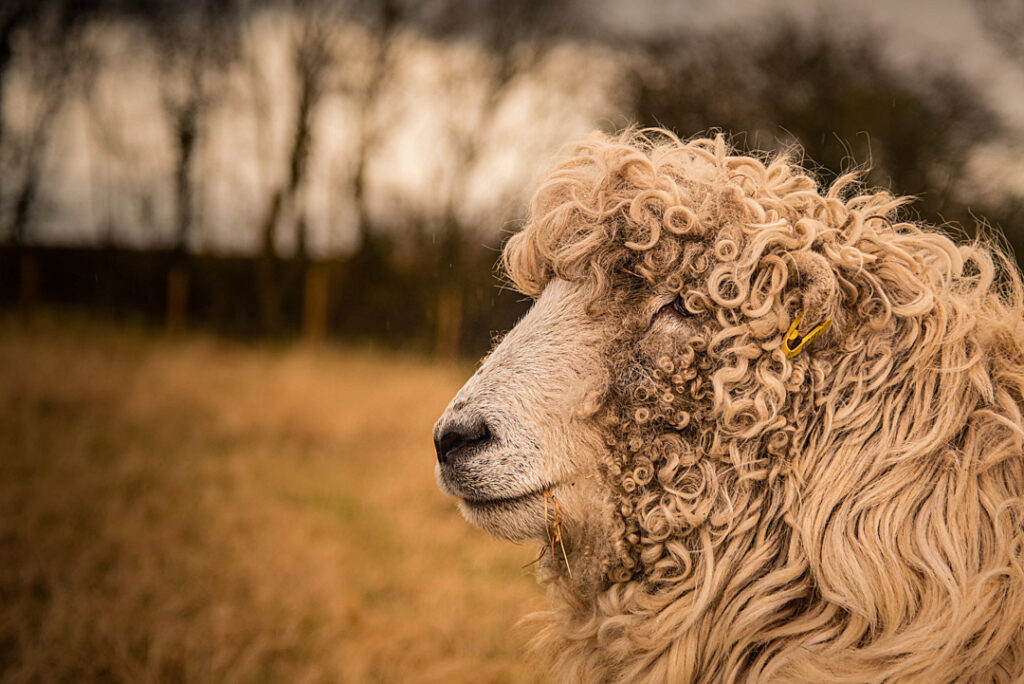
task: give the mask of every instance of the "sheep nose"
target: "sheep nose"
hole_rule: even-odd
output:
[[[461,450],[471,447],[483,445],[492,440],[492,435],[489,425],[481,418],[475,417],[463,422],[454,422],[449,424],[442,430],[435,431],[434,442],[438,460],[441,465],[449,465]]]

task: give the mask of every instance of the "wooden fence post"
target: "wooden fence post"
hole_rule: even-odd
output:
[[[32,314],[36,305],[38,297],[39,270],[36,256],[31,248],[22,247],[19,251],[19,307],[24,318],[29,318]]]
[[[173,334],[183,332],[187,326],[189,290],[189,279],[188,264],[183,261],[175,260],[168,269],[167,286],[166,319],[165,323],[166,331]]]
[[[306,266],[304,283],[302,319],[302,337],[306,342],[316,344],[322,342],[326,336],[327,318],[329,302],[329,285],[327,264],[313,260]]]

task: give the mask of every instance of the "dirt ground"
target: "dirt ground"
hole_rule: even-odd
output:
[[[543,592],[525,565],[536,549],[495,541],[466,524],[434,483],[431,425],[472,368],[434,366],[421,360],[362,350],[242,345],[195,334],[168,338],[150,330],[46,316],[27,324],[17,317],[0,317],[0,680],[7,682],[104,681],[143,682],[538,682],[525,656],[528,635],[515,626],[520,617],[544,605]]]

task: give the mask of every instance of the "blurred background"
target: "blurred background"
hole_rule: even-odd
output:
[[[520,227],[534,182],[565,143],[596,128],[612,132],[632,123],[665,126],[686,137],[720,128],[742,150],[793,151],[826,183],[841,172],[870,167],[866,182],[918,197],[912,211],[967,238],[984,222],[1024,255],[1024,6],[1016,0],[788,1],[610,0],[5,0],[0,6],[0,680],[14,681],[544,681],[522,656],[529,635],[513,630],[517,618],[544,603],[527,567],[536,550],[494,542],[466,525],[433,484],[430,426],[495,336],[510,327],[529,303],[503,287],[494,267],[503,239]]]

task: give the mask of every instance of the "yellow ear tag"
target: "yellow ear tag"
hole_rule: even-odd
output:
[[[831,319],[827,319],[822,323],[817,326],[801,339],[797,331],[802,318],[803,312],[801,311],[796,316],[785,335],[783,341],[783,350],[787,358],[792,358],[797,355],[815,339],[828,330],[831,324]],[[792,346],[795,341],[797,346]]]

